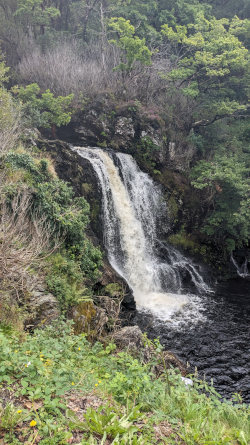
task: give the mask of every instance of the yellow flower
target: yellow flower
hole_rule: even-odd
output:
[[[16,353],[19,351],[17,350],[13,351]]]
[[[30,423],[31,428],[32,427],[36,426],[37,422],[34,420],[33,419]]]
[[[95,385],[97,388],[98,384],[98,383],[96,383]]]
[[[19,414],[22,413],[23,410],[17,410],[18,415]]]
[[[78,350],[80,351],[81,349],[79,346]]]
[[[98,383],[101,383],[101,380],[98,380]]]
[[[71,383],[73,387],[75,384],[74,382]]]

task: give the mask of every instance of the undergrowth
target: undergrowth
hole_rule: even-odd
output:
[[[0,212],[0,224],[1,228],[0,239],[9,237],[8,248],[12,247],[11,255],[5,248],[7,259],[12,258],[15,266],[20,263],[18,271],[13,275],[14,268],[5,262],[6,270],[1,290],[6,294],[2,296],[2,303],[15,308],[21,300],[23,308],[30,290],[30,285],[25,289],[23,277],[17,277],[25,270],[27,281],[33,282],[32,277],[36,273],[59,302],[61,313],[65,314],[75,305],[84,300],[89,300],[93,293],[92,287],[100,277],[100,268],[102,257],[100,249],[93,244],[86,234],[90,212],[89,205],[83,197],[75,197],[72,187],[67,183],[57,177],[52,161],[35,147],[28,147],[20,144],[17,148],[8,152],[0,161],[0,177],[1,189]],[[34,234],[39,236],[41,247],[38,253],[36,238],[31,231],[32,223],[34,227]],[[0,311],[0,321],[4,322],[3,311]],[[12,226],[6,223],[7,219],[13,221]],[[16,224],[20,219],[20,229]],[[10,291],[15,287],[15,295]],[[8,303],[11,297],[14,304]],[[30,253],[37,251],[32,257]]]
[[[74,335],[71,322],[56,321],[53,325],[41,330],[36,330],[33,335],[20,333],[4,329],[0,329],[0,394],[2,401],[0,408],[0,437],[4,444],[13,445],[22,443],[48,445],[73,443],[78,444],[178,444],[223,445],[232,444],[247,445],[250,439],[249,426],[249,410],[238,395],[232,401],[222,401],[212,386],[191,376],[194,385],[186,385],[178,371],[174,369],[164,371],[158,379],[153,372],[156,362],[162,359],[160,343],[150,343],[154,350],[151,360],[145,364],[142,359],[136,358],[125,351],[118,351],[113,342],[105,345],[98,342],[91,344],[87,341],[85,334]]]

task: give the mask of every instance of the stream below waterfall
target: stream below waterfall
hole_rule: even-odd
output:
[[[249,360],[250,356],[248,332],[248,319],[250,311],[250,303],[247,293],[247,281],[240,278],[227,285],[212,287],[204,277],[205,273],[201,265],[195,263],[164,241],[169,231],[167,204],[162,197],[161,190],[148,175],[140,170],[132,156],[98,148],[77,147],[72,148],[90,163],[96,175],[102,194],[103,232],[105,245],[110,263],[117,273],[125,279],[133,293],[137,309],[132,316],[131,323],[136,323],[153,338],[159,336],[162,343],[185,361],[189,362],[192,370],[197,366],[200,377],[206,376],[208,380],[213,379],[214,385],[223,397],[230,397],[233,392],[240,392],[246,401],[250,401]]]
[[[233,393],[240,393],[246,403],[250,403],[250,345],[249,326],[250,312],[249,281],[238,278],[216,286],[216,292],[211,295],[205,295],[202,299],[202,309],[203,317],[197,321],[194,314],[190,313],[182,323],[177,324],[174,320],[166,322],[156,319],[149,314],[137,312],[131,314],[130,323],[139,325],[142,330],[147,332],[151,339],[159,337],[162,344],[169,350],[175,353],[184,363],[188,362],[190,366],[190,373],[194,372],[196,366],[200,378],[205,378],[209,383],[212,378],[215,389],[225,398],[231,398]]]

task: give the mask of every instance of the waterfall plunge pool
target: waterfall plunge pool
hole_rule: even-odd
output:
[[[151,339],[159,337],[162,344],[178,356],[182,361],[190,363],[190,372],[194,372],[197,367],[200,379],[205,377],[208,382],[212,380],[215,388],[223,397],[230,399],[234,393],[239,393],[243,398],[243,402],[250,403],[250,347],[249,324],[250,312],[249,281],[242,278],[238,278],[217,285],[215,294],[200,296],[196,306],[190,309],[186,308],[186,315],[178,312],[170,321],[165,321],[155,318],[149,313],[137,311],[130,313],[130,322],[139,326]]]
[[[133,292],[137,308],[133,316],[133,323],[137,324],[153,338],[160,337],[161,342],[183,360],[191,363],[191,371],[196,366],[201,377],[212,378],[215,387],[222,396],[229,397],[235,392],[241,393],[245,401],[250,401],[249,360],[250,356],[249,345],[249,329],[248,320],[250,309],[247,280],[240,279],[217,287],[214,293],[204,279],[199,267],[174,248],[161,242],[160,234],[169,230],[166,217],[168,207],[162,198],[161,191],[148,175],[140,170],[132,156],[122,153],[116,153],[98,148],[82,147],[72,148],[90,163],[96,175],[102,194],[103,234],[110,264],[126,281]],[[187,275],[189,279],[189,287],[186,282]]]

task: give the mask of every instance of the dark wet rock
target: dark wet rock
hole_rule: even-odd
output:
[[[112,335],[112,340],[116,343],[118,347],[122,349],[137,350],[142,347],[143,343],[143,341],[142,332],[138,326],[127,326],[116,332]]]
[[[157,155],[161,163],[166,157],[166,148],[163,136],[165,134],[163,130],[164,125],[163,121],[160,121],[159,117],[147,115],[133,103],[124,103],[119,105],[106,95],[104,94],[94,101],[86,105],[84,110],[79,112],[73,116],[70,124],[57,130],[57,136],[61,139],[80,146],[92,146],[107,147],[133,154],[137,145],[145,138],[149,138],[152,143],[159,148]]]
[[[135,135],[135,130],[133,120],[131,117],[118,117],[115,124],[114,136],[113,140],[115,144],[119,146],[121,144],[126,146],[126,142],[129,140],[133,139]]]
[[[249,374],[244,377],[245,378],[240,379],[238,383],[237,382],[237,387],[239,392],[242,391],[245,393],[247,393],[249,396],[250,390],[250,378]]]
[[[125,327],[118,331],[112,334],[112,340],[116,343],[119,348],[124,349],[128,349],[130,352],[135,353],[136,356],[140,356],[144,363],[152,361],[156,362],[152,370],[157,377],[164,373],[168,369],[173,368],[178,368],[183,376],[185,376],[187,372],[187,368],[183,362],[181,362],[175,354],[169,351],[161,351],[160,353],[156,352],[155,348],[152,344],[144,345],[144,341],[142,332],[137,325],[134,326],[129,326]]]
[[[236,380],[238,380],[243,376],[245,376],[248,371],[248,369],[240,366],[235,366],[237,367],[232,367],[233,378]]]
[[[57,136],[61,139],[65,140],[76,145],[108,147],[133,154],[136,146],[140,145],[144,141],[148,141],[156,148],[155,153],[155,161],[161,163],[167,163],[169,167],[176,171],[185,172],[188,168],[196,153],[196,147],[190,142],[185,141],[185,138],[180,137],[180,133],[174,132],[169,128],[167,123],[155,112],[138,107],[138,104],[131,102],[118,104],[109,95],[104,93],[99,95],[95,100],[86,104],[84,110],[80,111],[72,116],[72,120],[68,125],[57,130]]]
[[[27,322],[27,327],[36,327],[45,325],[50,323],[59,317],[60,313],[58,301],[53,295],[46,290],[46,288],[39,284],[38,288],[33,289],[29,293],[29,298],[28,305],[30,316]]]
[[[128,289],[127,293],[125,294],[123,299],[122,304],[125,308],[126,309],[130,311],[134,311],[136,308],[136,306],[134,298],[132,293],[133,292]]]
[[[229,376],[223,375],[222,376],[218,376],[217,379],[218,384],[223,385],[223,384],[230,385],[234,382],[233,381]]]
[[[104,331],[107,326],[109,318],[104,308],[97,307],[96,310],[96,314],[94,320],[93,319],[94,326],[98,336],[102,335]]]
[[[196,147],[183,141],[174,140],[170,142],[169,141],[168,150],[168,158],[170,166],[174,169],[178,171],[186,171],[189,167],[192,160],[193,159],[196,152]]]

